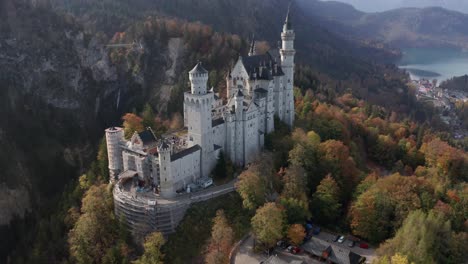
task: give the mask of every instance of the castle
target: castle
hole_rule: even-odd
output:
[[[128,140],[124,140],[124,132],[122,128],[114,127],[106,129],[106,134],[110,175],[112,180],[117,182],[114,192],[116,214],[126,217],[128,226],[133,226],[133,231],[146,232],[150,229],[157,229],[167,233],[173,231],[175,222],[179,222],[180,214],[175,216],[171,211],[166,230],[158,212],[163,204],[177,204],[179,193],[184,192],[196,183],[206,180],[215,166],[220,152],[224,153],[235,165],[244,166],[252,162],[263,148],[265,135],[274,131],[274,116],[278,118],[289,126],[293,126],[295,113],[293,91],[294,69],[294,42],[295,36],[288,11],[281,35],[282,44],[280,50],[271,50],[264,54],[257,54],[255,40],[251,44],[248,56],[239,58],[226,77],[227,93],[227,102],[223,102],[220,96],[207,87],[208,72],[200,62],[189,72],[191,90],[184,93],[184,130],[165,135],[158,139],[150,129],[135,134]],[[134,224],[138,222],[143,227],[139,229]]]

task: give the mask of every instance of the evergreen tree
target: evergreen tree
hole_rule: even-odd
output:
[[[150,104],[146,103],[148,104],[145,104],[143,111],[141,114],[142,120],[142,124],[145,129],[149,127],[153,129],[154,130],[156,130],[155,114]]]

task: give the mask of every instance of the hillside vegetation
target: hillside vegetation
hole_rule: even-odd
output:
[[[372,42],[376,40],[395,47],[405,48],[412,47],[445,47],[468,48],[468,30],[466,26],[468,23],[468,14],[466,14],[437,7],[415,8],[401,8],[393,10],[376,13],[366,13],[356,10],[350,5],[337,2],[326,2],[315,0],[297,0],[298,4],[307,12],[313,15],[323,22],[326,28],[333,32],[349,38],[366,39]]]

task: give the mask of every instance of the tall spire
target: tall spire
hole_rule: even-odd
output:
[[[248,56],[251,56],[256,55],[256,46],[255,35],[253,34],[251,43]]]
[[[290,17],[290,12],[292,1],[291,1],[288,6],[288,9],[286,18],[283,29],[284,29],[284,31],[288,30],[292,30],[291,18]]]

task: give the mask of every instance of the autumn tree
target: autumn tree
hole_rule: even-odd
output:
[[[291,243],[297,246],[301,244],[303,241],[305,237],[306,233],[304,226],[301,224],[294,224],[289,227],[287,232],[287,236]]]
[[[421,147],[421,152],[425,155],[426,161],[428,165],[437,169],[439,171],[437,180],[443,184],[447,184],[454,183],[458,181],[468,181],[468,155],[462,151],[452,147],[438,138],[436,138],[425,143]]]
[[[236,185],[238,193],[239,193],[243,200],[243,206],[248,209],[253,210],[265,203],[266,199],[265,196],[266,190],[265,181],[262,180],[261,175],[251,170],[247,169],[240,175],[238,181]]]
[[[373,261],[373,264],[414,264],[414,262],[412,262],[410,263],[407,257],[398,253],[391,257],[385,256],[384,256],[377,259]]]
[[[126,139],[130,139],[134,132],[140,132],[144,130],[143,121],[144,120],[135,114],[131,113],[127,113],[122,117],[124,130],[124,134]]]
[[[433,186],[427,180],[413,176],[409,177],[405,177],[398,174],[390,175],[380,179],[367,190],[358,197],[351,207],[350,214],[351,222],[351,226],[353,233],[376,243],[388,238],[392,231],[399,227],[410,211],[420,209],[429,209],[433,207],[435,203]]]
[[[350,194],[357,181],[358,171],[354,162],[352,158],[349,153],[349,148],[340,141],[334,140],[329,140],[324,142],[319,145],[319,163],[321,167],[321,173],[331,174],[336,181],[345,197]]]
[[[408,257],[408,260],[417,264],[421,263],[462,263],[463,259],[456,258],[460,256],[459,252],[454,252],[451,246],[452,236],[451,226],[449,221],[444,220],[443,216],[432,211],[425,213],[421,210],[417,210],[410,213],[400,229],[396,233],[395,237],[385,242],[378,250],[379,255],[388,256],[393,256],[399,253]]]
[[[266,201],[273,200],[273,194],[276,193],[279,185],[279,177],[273,170],[273,159],[271,154],[262,153],[259,159],[248,167],[248,169],[242,172],[236,186],[238,192],[243,199],[243,204],[245,208],[254,209],[264,204]]]
[[[363,193],[369,189],[372,185],[376,183],[379,178],[379,176],[377,173],[373,172],[372,173],[366,176],[366,178],[359,183],[355,190],[353,194],[354,198],[356,198]]]
[[[287,168],[283,177],[283,189],[281,195],[284,198],[292,198],[297,199],[301,201],[307,201],[307,188],[306,175],[305,170],[301,167],[296,165],[292,165],[288,168]]]
[[[211,237],[208,247],[208,251],[204,261],[208,264],[220,264],[227,263],[228,259],[229,253],[231,249],[234,237],[233,231],[228,222],[226,218],[223,210],[218,210],[215,217],[213,221],[214,224],[212,228]]]
[[[69,249],[71,256],[75,259],[77,263],[102,263],[105,257],[111,255],[117,248],[126,246],[126,242],[119,239],[119,229],[121,228],[114,217],[113,210],[112,196],[106,184],[103,184],[98,186],[94,185],[86,192],[82,200],[81,214],[70,231],[68,237]],[[116,257],[124,258],[118,250]]]
[[[165,241],[163,236],[162,233],[158,232],[153,232],[146,237],[143,245],[144,249],[144,253],[143,254],[138,260],[134,261],[133,260],[133,264],[162,264],[163,262],[164,255],[161,251],[161,247],[164,245]]]
[[[324,224],[329,223],[334,223],[337,219],[340,214],[341,205],[339,201],[340,193],[340,189],[337,184],[335,180],[329,175],[321,181],[316,191],[313,195],[312,202],[312,207],[313,215],[319,222]]]
[[[257,210],[254,216],[251,221],[252,225],[252,230],[254,234],[256,239],[260,242],[261,246],[265,248],[270,248],[274,246],[278,240],[282,238],[284,234],[285,224],[285,218],[283,210],[278,207],[275,203],[267,203]]]

